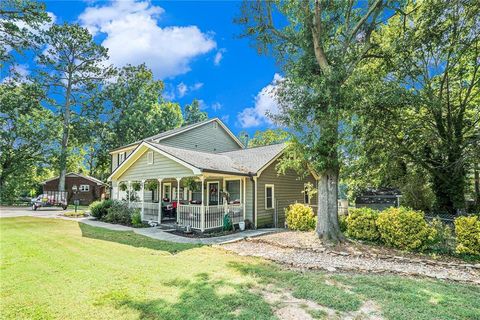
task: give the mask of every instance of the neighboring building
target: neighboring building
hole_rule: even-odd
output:
[[[362,192],[355,200],[355,206],[358,208],[363,207],[367,207],[378,210],[383,210],[390,207],[396,207],[400,206],[400,202],[401,194],[398,189],[388,188],[380,188],[378,189],[368,189]]]
[[[209,120],[168,131],[111,151],[112,161],[112,173],[108,180],[112,182],[112,198],[127,200],[127,191],[137,196],[136,201],[131,204],[142,209],[143,220],[154,220],[160,222],[170,216],[171,207],[176,213],[175,220],[182,225],[190,225],[193,229],[206,230],[222,227],[224,212],[228,210],[235,224],[243,220],[250,221],[253,227],[284,226],[285,218],[285,207],[296,202],[307,203],[316,206],[316,199],[308,199],[304,192],[305,186],[308,182],[316,184],[313,174],[302,180],[292,170],[283,175],[278,175],[275,167],[285,148],[285,143],[247,149],[217,117]],[[133,191],[140,184],[140,191]]]
[[[95,178],[71,172],[66,175],[65,182],[65,189],[68,193],[68,203],[73,204],[74,200],[79,200],[81,205],[88,205],[92,202],[107,197],[108,185]],[[59,177],[56,177],[42,182],[44,194],[47,191],[58,191]]]

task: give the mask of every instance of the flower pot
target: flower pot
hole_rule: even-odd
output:
[[[245,229],[245,223],[246,222],[243,221],[239,222],[239,229],[242,231],[246,230]]]

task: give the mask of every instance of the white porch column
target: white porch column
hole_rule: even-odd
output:
[[[128,181],[127,192],[128,203],[130,207],[131,197],[131,181]]]
[[[144,197],[145,195],[144,190],[145,184],[145,180],[142,180],[141,183],[141,214],[141,218],[143,222],[144,216],[144,204],[145,200]]]
[[[201,202],[201,231],[204,232],[205,230],[205,201],[204,186],[205,178],[204,176],[200,176],[201,184],[201,193],[202,197]]]
[[[159,194],[158,195],[158,221],[159,225],[161,223],[162,215],[162,178],[158,178],[158,185],[157,190]]]
[[[245,220],[246,216],[246,181],[247,181],[245,176],[242,181],[243,189],[242,195],[243,209],[242,208],[243,214],[243,220]]]
[[[177,222],[179,222],[179,213],[180,209],[179,211],[180,205],[180,184],[181,178],[176,178],[177,182]]]

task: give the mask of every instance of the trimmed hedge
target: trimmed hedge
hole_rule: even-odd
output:
[[[130,226],[132,223],[132,215],[139,209],[129,208],[127,203],[120,201],[114,201],[111,207],[107,209],[107,214],[103,217],[103,221],[116,224],[120,224]]]
[[[455,226],[456,242],[456,252],[462,254],[480,255],[480,219],[476,216],[465,216],[456,218],[454,222]]]
[[[301,231],[312,231],[316,229],[317,218],[313,211],[311,207],[300,203],[296,203],[289,206],[286,210],[286,219],[287,227],[292,230]]]
[[[346,218],[346,232],[348,236],[356,239],[372,241],[376,241],[380,238],[380,234],[377,227],[376,223],[379,213],[378,211],[370,208],[358,208],[349,210],[349,214]]]
[[[404,250],[413,251],[420,251],[426,249],[428,245],[434,241],[436,234],[436,230],[428,225],[424,217],[423,212],[411,210],[403,207],[397,208],[392,207],[381,212],[378,217],[376,225],[379,231],[381,240],[386,244],[390,246]]]

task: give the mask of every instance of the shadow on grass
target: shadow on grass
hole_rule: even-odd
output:
[[[207,273],[201,273],[196,275],[193,279],[189,280],[179,279],[162,284],[168,286],[177,288],[182,291],[176,302],[173,303],[161,298],[150,300],[141,300],[135,299],[126,294],[122,291],[113,291],[101,297],[97,304],[102,305],[108,304],[112,305],[116,308],[127,308],[139,311],[139,319],[275,319],[270,306],[260,295],[250,292],[247,285],[237,284],[219,280],[212,280]]]
[[[335,275],[327,274],[317,271],[307,271],[301,272],[282,269],[275,264],[267,263],[249,264],[231,263],[230,266],[241,273],[256,278],[258,282],[266,284],[274,284],[279,287],[284,287],[291,291],[294,297],[311,300],[321,305],[340,311],[358,311],[363,301],[372,300],[379,306],[384,316],[388,319],[423,320],[436,319],[480,319],[480,291],[478,286],[437,280],[388,275],[353,275],[339,274]]]
[[[173,254],[176,253],[194,248],[200,247],[202,245],[196,244],[180,243],[158,240],[134,233],[133,231],[117,231],[109,230],[104,228],[91,226],[83,223],[79,223],[79,227],[81,230],[83,237],[119,243],[136,247],[140,247],[169,252]]]

